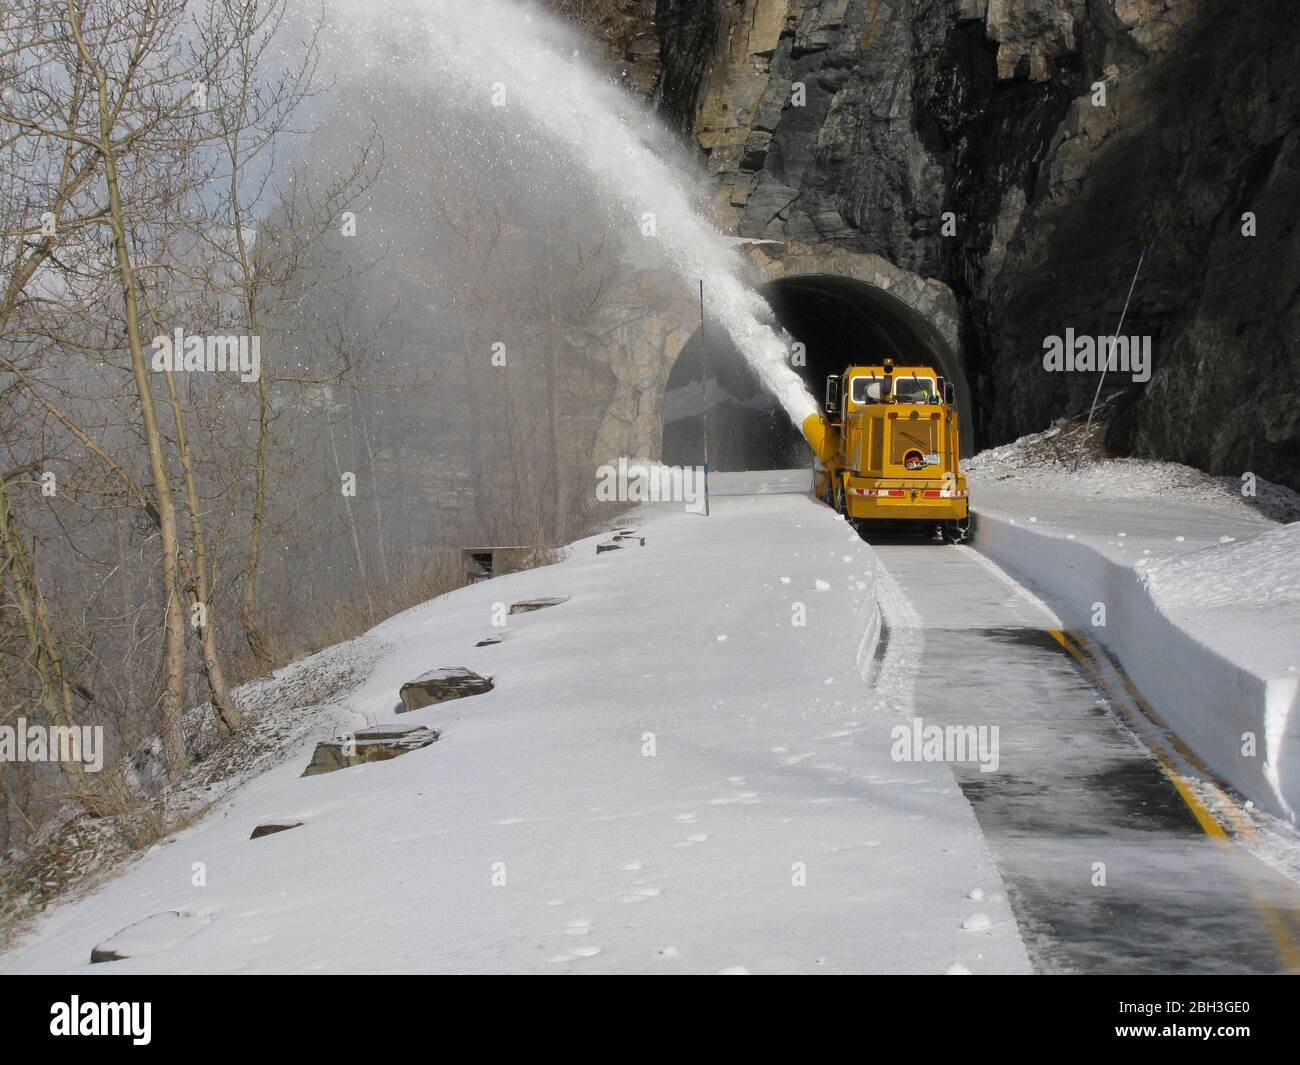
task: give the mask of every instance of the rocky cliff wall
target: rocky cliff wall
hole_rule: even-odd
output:
[[[655,97],[662,114],[693,141],[718,184],[718,221],[741,235],[878,255],[901,269],[945,284],[958,299],[962,345],[981,445],[997,443],[1087,407],[1097,374],[1043,370],[1043,339],[1072,329],[1096,337],[1114,332],[1142,248],[1148,249],[1123,333],[1152,337],[1155,373],[1147,384],[1112,375],[1118,395],[1106,440],[1114,451],[1175,459],[1222,473],[1254,472],[1299,488],[1300,244],[1295,227],[1300,193],[1300,3],[1280,0],[658,0],[653,27],[660,43]]]

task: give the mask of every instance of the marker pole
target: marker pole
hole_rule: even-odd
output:
[[[704,480],[704,516],[710,517],[708,433],[708,344],[705,328],[704,283],[701,278],[700,285],[700,333],[702,357],[702,404]]]

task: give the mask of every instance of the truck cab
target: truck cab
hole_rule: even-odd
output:
[[[953,387],[932,368],[924,365],[896,365],[891,358],[876,364],[856,364],[827,379],[825,415],[809,418],[804,430],[821,464],[814,478],[818,496],[855,523],[920,523],[939,531],[951,543],[964,539],[968,528],[968,493],[965,475],[960,471],[959,425]]]

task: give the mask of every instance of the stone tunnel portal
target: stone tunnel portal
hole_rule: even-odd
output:
[[[782,328],[805,347],[805,365],[796,367],[821,409],[827,375],[840,373],[851,362],[877,362],[889,356],[902,365],[911,362],[932,366],[956,385],[964,455],[971,453],[973,443],[969,392],[958,356],[925,316],[885,290],[856,279],[829,275],[803,275],[772,281],[762,290]],[[715,324],[688,340],[670,372],[665,395],[662,461],[669,465],[698,465],[703,463],[703,389],[700,377],[707,343],[710,467],[721,472],[808,466],[812,454],[799,432],[773,398],[761,386],[728,336]]]

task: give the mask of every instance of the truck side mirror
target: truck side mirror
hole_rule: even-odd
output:
[[[951,382],[945,381],[943,382],[944,401],[947,406],[955,406],[955,388]]]
[[[838,375],[829,375],[826,382],[825,411],[829,414],[838,414],[840,403],[840,381]]]

